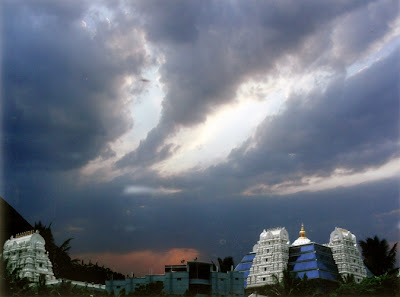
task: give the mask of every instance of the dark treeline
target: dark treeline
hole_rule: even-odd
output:
[[[112,279],[124,279],[124,275],[120,273],[112,271],[112,270],[103,266],[99,266],[98,264],[86,263],[78,259],[71,259],[68,253],[71,247],[70,244],[72,238],[67,239],[59,246],[55,244],[54,238],[51,229],[51,223],[47,226],[43,225],[40,220],[34,225],[35,230],[39,230],[40,234],[45,240],[45,248],[49,253],[49,257],[53,265],[53,271],[56,278],[65,279],[88,282],[90,283],[105,284],[105,280]]]

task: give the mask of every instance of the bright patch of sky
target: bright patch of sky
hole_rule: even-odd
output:
[[[143,92],[137,95],[133,95],[136,97],[132,101],[131,109],[130,110],[134,123],[133,129],[127,133],[115,143],[113,145],[113,149],[117,154],[120,157],[129,152],[137,148],[141,140],[146,138],[147,134],[158,124],[161,114],[162,108],[161,104],[164,96],[158,73],[158,67],[151,67],[143,73],[142,78],[135,82],[132,78],[128,78],[127,85],[138,84],[143,84]]]
[[[307,75],[297,76],[283,70],[281,75],[270,81],[259,81],[251,80],[244,83],[238,88],[235,104],[224,106],[209,116],[205,122],[193,128],[182,129],[170,142],[180,145],[178,152],[171,158],[154,166],[162,175],[177,174],[183,171],[193,168],[200,170],[223,161],[233,149],[251,137],[260,123],[268,116],[276,115],[283,111],[285,102],[292,92],[308,92],[317,84],[324,88],[328,80],[329,73],[320,70]]]
[[[122,88],[129,90],[136,85],[142,85],[143,89],[141,93],[134,95],[128,92],[124,94],[128,97],[135,96],[132,100],[127,100],[132,102],[130,111],[134,124],[132,129],[114,142],[110,144],[111,148],[117,155],[113,158],[104,160],[100,157],[92,161],[80,171],[87,176],[103,171],[103,178],[110,179],[121,174],[121,172],[112,172],[108,170],[116,160],[120,158],[127,153],[137,148],[141,140],[146,138],[148,132],[158,124],[161,114],[161,105],[164,94],[159,80],[158,67],[151,67],[143,73],[142,78],[126,77],[125,83]]]
[[[358,60],[347,68],[347,77],[351,76],[368,67],[378,60],[384,57],[390,55],[394,51],[400,47],[400,16],[391,25],[391,30],[384,36],[374,44],[373,44],[368,52],[367,56]]]
[[[140,185],[131,185],[125,187],[123,193],[127,195],[132,194],[148,194],[163,195],[174,194],[182,191],[180,189],[168,188],[161,187],[157,188],[144,186]]]
[[[368,182],[372,182],[387,178],[400,177],[400,158],[396,158],[377,168],[369,168],[363,172],[351,173],[340,168],[336,169],[329,177],[307,176],[303,177],[300,182],[292,182],[290,181],[275,185],[258,184],[245,190],[242,194],[246,196],[282,195],[286,195],[306,191],[311,192],[322,191],[339,187],[349,187]]]

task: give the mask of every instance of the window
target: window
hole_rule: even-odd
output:
[[[267,259],[266,257],[265,262],[268,262],[268,258]]]
[[[177,281],[181,281],[181,278],[177,278]]]
[[[266,279],[264,276],[262,280],[265,281]]]
[[[264,270],[265,271],[268,269],[265,267]]]
[[[239,280],[239,278],[235,278],[235,280]]]

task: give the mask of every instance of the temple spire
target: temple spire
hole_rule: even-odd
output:
[[[301,231],[299,233],[300,237],[305,238],[306,232],[304,229],[304,224],[302,223],[301,227]]]

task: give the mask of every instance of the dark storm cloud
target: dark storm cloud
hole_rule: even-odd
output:
[[[359,239],[376,234],[385,234],[388,240],[396,240],[397,233],[396,216],[378,216],[398,209],[398,180],[389,180],[346,188],[338,188],[316,193],[302,193],[281,197],[272,196],[268,199],[251,198],[247,199],[231,196],[226,199],[209,199],[213,194],[213,189],[204,189],[201,193],[191,192],[177,194],[170,197],[153,197],[142,195],[134,197],[124,195],[117,190],[128,181],[123,178],[108,184],[92,184],[86,187],[72,187],[58,194],[60,199],[53,225],[57,241],[61,242],[69,237],[74,237],[72,253],[102,252],[123,253],[142,250],[163,251],[173,248],[195,248],[208,257],[234,255],[237,260],[251,249],[263,229],[284,226],[289,230],[291,242],[297,238],[300,224],[305,223],[309,238],[316,242],[325,243],[329,241],[329,234],[336,226],[346,228],[355,233]],[[51,209],[42,212],[42,221],[49,222],[52,213]]]
[[[277,71],[279,60],[290,54],[298,59],[298,63],[304,63],[303,58],[309,63],[315,62],[324,51],[330,50],[331,40],[314,41],[311,48],[309,42],[313,34],[330,36],[331,24],[338,18],[369,5],[365,2],[290,2],[283,1],[275,2],[230,2],[229,4],[211,1],[205,2],[176,1],[166,7],[155,1],[142,2],[135,8],[144,14],[144,25],[149,40],[161,48],[165,56],[165,63],[161,66],[162,81],[165,85],[166,95],[163,101],[162,117],[158,126],[149,133],[148,139],[143,140],[138,148],[127,155],[116,164],[120,167],[144,165],[143,160],[150,160],[156,162],[171,155],[173,151],[166,137],[173,135],[181,126],[191,126],[203,122],[207,116],[219,107],[235,100],[235,93],[240,83],[244,82],[252,75],[268,75]],[[364,44],[377,40],[376,36]],[[325,67],[339,67],[336,65],[325,65]],[[386,27],[389,21],[383,20]],[[162,155],[155,156],[162,150]],[[395,14],[391,14],[391,20]]]
[[[87,11],[87,6],[80,2],[50,1],[30,3],[8,1],[3,6],[3,99],[3,128],[6,169],[31,167],[45,169],[64,169],[80,167],[101,153],[103,157],[113,155],[107,144],[118,137],[133,126],[121,88],[124,74],[139,75],[142,67],[147,64],[145,50],[135,34],[120,36],[121,32],[109,25],[103,20],[94,20],[96,33],[82,26],[81,21]],[[130,40],[130,48],[121,50],[114,46],[122,38]]]
[[[281,0],[272,2],[252,1],[223,4],[219,1],[136,2],[134,10],[141,19],[140,23],[120,11],[115,11],[114,25],[97,19],[94,30],[80,26],[90,3],[62,1],[7,2],[3,19],[3,129],[6,166],[5,198],[32,223],[40,220],[46,224],[51,222],[58,244],[73,236],[71,253],[110,252],[123,253],[148,249],[194,248],[211,257],[234,255],[237,261],[252,248],[263,228],[287,226],[292,242],[297,236],[300,223],[305,222],[310,239],[325,243],[335,226],[347,228],[361,239],[377,234],[391,241],[398,240],[397,213],[399,192],[398,180],[387,180],[312,193],[306,192],[283,196],[242,196],[244,190],[257,183],[276,184],[286,181],[297,181],[304,175],[329,176],[337,166],[358,172],[369,166],[379,166],[398,155],[398,93],[398,52],[347,78],[341,71],[387,33],[398,10],[396,1],[353,2],[343,1],[290,2]],[[292,94],[283,112],[264,121],[253,138],[232,151],[225,163],[215,165],[205,170],[162,178],[145,167],[169,157],[178,148],[167,140],[182,126],[188,127],[202,122],[210,112],[233,100],[238,85],[252,76],[276,74],[288,55],[293,59],[292,71],[297,74],[302,70],[312,71],[313,67],[339,70],[326,90],[314,90],[307,94]],[[141,70],[150,63],[135,31],[140,25],[155,49],[163,52],[165,61],[160,70],[166,93],[160,124],[148,134],[136,150],[119,160],[118,167],[143,165],[140,171],[130,172],[112,180],[94,181],[79,172],[80,167],[96,157],[106,159],[116,155],[107,144],[129,129],[132,123],[121,95],[120,83],[123,75],[131,74],[142,80]],[[159,195],[142,192],[128,195],[123,192],[128,186],[150,189],[181,189],[179,193]],[[332,46],[342,44],[337,50],[342,56],[335,56]]]

